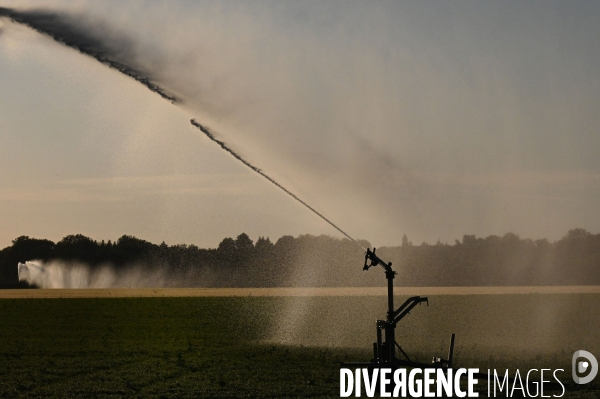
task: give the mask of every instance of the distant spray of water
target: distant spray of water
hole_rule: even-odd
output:
[[[94,288],[129,288],[152,287],[166,287],[177,286],[177,281],[171,278],[167,278],[161,270],[150,271],[139,267],[128,268],[127,270],[117,271],[108,265],[97,268],[92,268],[86,265],[74,263],[73,264],[57,261],[52,261],[47,263],[39,261],[28,261],[18,264],[18,276],[20,281],[42,288],[50,289],[69,288],[77,289]]]

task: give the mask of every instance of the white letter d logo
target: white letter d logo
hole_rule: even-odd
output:
[[[575,383],[580,384],[586,384],[592,381],[596,376],[598,372],[598,364],[597,360],[591,353],[584,350],[580,350],[575,352],[572,359],[572,376]],[[584,377],[579,377],[578,373],[582,374],[589,370],[590,370],[588,375]],[[585,358],[586,360],[577,362],[579,358]]]

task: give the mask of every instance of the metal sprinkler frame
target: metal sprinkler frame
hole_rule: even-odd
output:
[[[375,254],[376,248],[372,251],[366,248],[363,272],[374,266],[381,266],[385,271],[387,282],[388,308],[386,320],[376,320],[376,327],[377,338],[373,345],[373,359],[368,362],[340,362],[340,367],[357,368],[366,368],[371,371],[375,369],[386,368],[394,370],[405,367],[410,368],[454,370],[453,360],[455,339],[455,333],[451,334],[448,358],[433,357],[431,364],[412,361],[395,339],[395,329],[397,324],[416,306],[424,302],[428,304],[428,297],[415,296],[408,298],[398,309],[394,309],[393,286],[393,280],[397,273],[391,269],[392,262],[386,263]],[[488,373],[477,372],[472,375],[489,383],[494,377]],[[514,383],[517,376],[507,376],[508,383]],[[396,356],[396,347],[404,358],[402,359]],[[546,381],[546,385],[557,387],[556,383]],[[467,377],[463,373],[460,378]],[[528,382],[531,386],[535,382]],[[384,334],[382,338],[382,329]]]
[[[374,266],[380,266],[385,270],[385,274],[387,281],[387,290],[388,308],[386,320],[376,320],[376,342],[373,343],[373,359],[369,362],[342,362],[341,366],[376,368],[390,368],[395,369],[400,367],[423,368],[443,368],[447,369],[453,367],[453,357],[455,337],[454,332],[451,336],[450,345],[447,359],[436,357],[433,358],[431,363],[414,362],[397,342],[395,338],[395,330],[396,326],[404,317],[408,315],[413,308],[424,302],[428,304],[428,297],[414,296],[409,298],[397,309],[395,309],[394,302],[394,291],[393,281],[397,273],[391,269],[392,263],[390,262],[386,263],[376,255],[376,247],[372,251],[366,248],[363,272]],[[396,356],[396,347],[404,358],[403,359]],[[382,329],[384,333],[382,338]]]

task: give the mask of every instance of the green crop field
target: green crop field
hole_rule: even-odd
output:
[[[152,397],[239,398],[339,397],[339,361],[370,360],[369,343],[374,339],[374,319],[382,316],[384,298],[364,297],[269,298],[265,297],[198,297],[178,298],[0,299],[0,398],[50,397],[63,398]],[[484,296],[442,296],[430,298],[430,306],[415,309],[398,332],[398,338],[410,354],[424,362],[432,355],[445,356],[447,331],[457,332],[456,359],[459,367],[533,368],[563,368],[562,381],[569,382],[572,350],[585,349],[598,355],[598,314],[599,295],[488,295]],[[600,393],[597,382],[576,391],[571,382],[564,397],[597,398]]]
[[[255,343],[260,339],[270,300],[263,298],[123,298],[119,299],[37,299],[0,301],[2,320],[0,327],[0,397],[212,397],[315,397],[332,395],[339,391],[338,367],[334,363],[343,359],[344,351],[287,347]]]

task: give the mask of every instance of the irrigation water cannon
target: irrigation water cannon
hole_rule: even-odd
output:
[[[376,340],[373,344],[373,358],[368,362],[341,362],[340,367],[357,369],[357,381],[359,378],[358,369],[368,370],[375,376],[374,369],[389,369],[395,371],[402,368],[419,369],[437,369],[436,375],[440,375],[440,370],[448,374],[450,379],[453,372],[457,373],[454,378],[466,378],[465,368],[457,368],[453,363],[453,356],[455,340],[455,334],[451,334],[449,349],[447,359],[434,356],[430,364],[413,361],[395,339],[395,330],[398,323],[418,305],[424,302],[428,304],[428,297],[415,296],[408,298],[399,308],[395,309],[394,304],[393,281],[396,275],[391,262],[385,262],[376,255],[376,249],[366,249],[363,271],[368,271],[371,267],[380,266],[384,269],[387,282],[388,309],[386,320],[376,320]],[[470,380],[475,377],[487,382],[489,394],[490,384],[496,374],[484,373],[478,372],[479,369],[469,369],[469,383],[477,384],[477,380]],[[506,375],[506,386],[513,385],[513,391],[518,380],[521,387],[525,386],[519,375],[511,376]],[[562,385],[559,380],[557,384],[546,380],[544,384],[557,388]],[[527,380],[525,383],[529,388],[536,389],[536,382]],[[501,393],[503,388],[499,386]],[[394,385],[393,381],[389,383]]]
[[[395,309],[394,304],[393,281],[397,273],[392,270],[392,262],[386,263],[376,255],[376,247],[373,250],[367,249],[365,255],[365,262],[363,267],[363,271],[368,271],[371,267],[380,266],[384,269],[387,282],[387,289],[388,308],[386,320],[376,320],[376,341],[373,345],[373,359],[369,362],[362,362],[342,363],[343,366],[356,367],[381,368],[390,368],[395,369],[400,367],[421,368],[452,368],[455,335],[453,333],[451,337],[448,359],[434,357],[431,364],[412,361],[405,351],[397,342],[395,338],[395,330],[397,325],[404,317],[408,315],[413,308],[424,302],[428,304],[428,297],[415,296],[408,298],[399,308]]]

